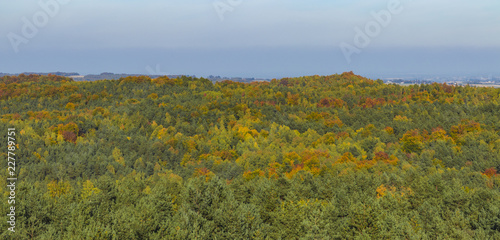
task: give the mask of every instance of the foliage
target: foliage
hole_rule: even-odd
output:
[[[440,84],[402,86],[375,81],[349,72],[330,76],[310,76],[244,84],[230,81],[211,83],[208,79],[187,77],[153,79],[143,76],[92,82],[76,82],[64,77],[30,75],[0,77],[0,125],[2,129],[16,128],[19,182],[16,203],[17,232],[2,232],[3,239],[333,239],[500,239],[500,89]],[[0,182],[6,185],[7,172],[3,171]],[[6,213],[8,204],[2,200],[0,207]],[[1,190],[4,197],[9,194],[6,188]],[[7,230],[5,220],[0,225]]]

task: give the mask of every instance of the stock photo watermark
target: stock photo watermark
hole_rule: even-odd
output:
[[[21,18],[22,26],[19,33],[9,32],[7,36],[14,51],[14,52],[18,53],[21,44],[28,44],[30,40],[34,38],[38,34],[39,30],[45,27],[49,23],[51,19],[58,15],[60,11],[62,5],[68,4],[71,0],[41,0],[37,2],[40,8],[40,9],[31,16],[31,18],[23,17]]]
[[[150,66],[149,65],[145,67],[146,71],[150,74],[148,75],[163,76],[168,75],[168,73],[161,71],[160,64],[156,64],[156,68],[154,69]]]
[[[340,43],[339,46],[342,52],[347,63],[351,63],[353,54],[360,54],[364,48],[368,47],[373,39],[377,37],[381,34],[382,30],[388,27],[392,20],[394,15],[397,15],[403,12],[404,8],[402,2],[399,0],[389,0],[387,4],[386,8],[379,11],[371,11],[372,20],[368,21],[365,25],[363,30],[358,27],[354,27],[355,36],[354,36],[352,44],[344,42]]]
[[[228,12],[232,12],[238,6],[242,4],[243,0],[218,0],[214,2],[213,1],[213,6],[220,20],[220,21],[224,21],[225,17],[223,16]]]

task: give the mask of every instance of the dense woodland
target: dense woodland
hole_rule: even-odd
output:
[[[227,81],[214,83],[204,78],[133,77],[92,82],[76,82],[61,76],[18,75],[0,77],[0,128],[2,161],[7,158],[7,128],[16,128],[17,182],[16,209],[17,224],[15,233],[9,232],[7,221],[0,221],[1,239],[482,239],[500,239],[500,127],[500,89],[440,84],[401,86],[368,79],[349,72],[335,75],[277,79],[267,82],[242,83]],[[1,213],[8,213],[8,187],[2,187]],[[0,185],[7,186],[7,167],[0,171]]]

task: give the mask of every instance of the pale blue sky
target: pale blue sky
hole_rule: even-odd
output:
[[[400,14],[391,14],[391,19],[386,27],[382,26],[363,48],[355,46],[356,27],[365,32],[365,26],[375,21],[372,12],[387,11],[390,0],[379,1],[369,0],[350,1],[246,0],[190,0],[152,0],[148,1],[128,0],[70,0],[65,4],[52,0],[41,0],[42,3],[58,3],[59,10],[44,20],[44,12],[53,11],[53,7],[46,10],[35,0],[2,1],[0,8],[0,72],[49,71],[76,71],[82,73],[99,73],[105,71],[131,73],[148,73],[147,66],[159,66],[160,71],[171,74],[220,75],[235,76],[276,77],[318,74],[329,74],[353,70],[362,74],[372,74],[397,72],[444,73],[500,73],[500,0],[469,1],[463,0],[403,0],[399,1],[401,10]],[[359,51],[350,55],[349,64],[340,47],[341,42],[356,47]],[[31,23],[38,21],[37,32],[27,37],[23,32],[26,24],[23,17]],[[216,2],[232,11],[224,11],[221,7],[218,12],[214,6]]]

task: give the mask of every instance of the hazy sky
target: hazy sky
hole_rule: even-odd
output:
[[[352,70],[358,73],[372,76],[403,73],[456,74],[500,74],[500,0],[471,1],[467,0],[400,0],[361,0],[315,1],[281,0],[142,0],[17,0],[2,2],[0,6],[0,72],[15,73],[29,71],[75,71],[83,74],[104,72],[129,73],[150,73],[187,74],[201,76],[212,75],[272,78],[276,77],[339,73]]]

